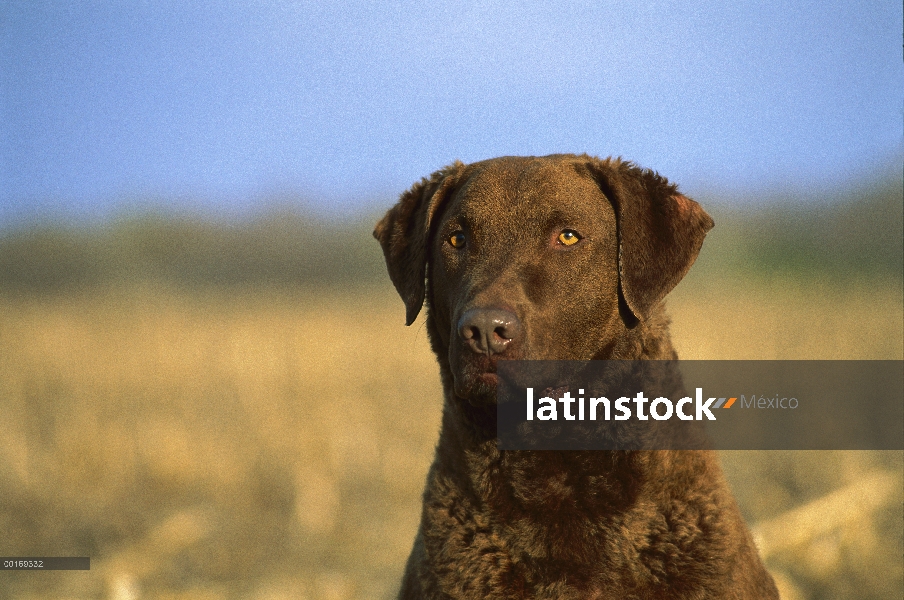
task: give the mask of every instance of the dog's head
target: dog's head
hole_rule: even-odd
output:
[[[713,221],[697,203],[678,193],[677,188],[655,173],[618,160],[569,155],[541,157],[506,157],[465,165],[457,161],[411,187],[377,225],[374,234],[382,246],[391,279],[405,303],[410,326],[427,298],[433,346],[451,372],[456,395],[474,402],[495,396],[497,359],[588,360],[610,358],[619,339],[628,330],[650,318],[656,306],[690,268]]]

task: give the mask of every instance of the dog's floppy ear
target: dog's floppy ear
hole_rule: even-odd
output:
[[[685,275],[697,257],[706,234],[714,225],[712,218],[694,201],[679,193],[676,186],[654,172],[642,169],[621,160],[605,160],[591,159],[590,168],[603,192],[614,205],[617,221],[619,250],[618,254],[620,290],[628,307],[639,320],[647,319],[652,309]]]
[[[423,179],[401,195],[399,200],[377,224],[373,233],[383,250],[390,278],[406,306],[406,325],[411,325],[419,313],[425,299],[425,287],[426,265],[430,228],[433,217],[454,186],[465,165],[458,161]]]

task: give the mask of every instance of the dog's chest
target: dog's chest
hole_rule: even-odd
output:
[[[460,598],[628,598],[649,583],[649,569],[643,568],[643,548],[650,533],[637,525],[650,517],[642,506],[628,507],[614,505],[610,496],[616,492],[617,482],[588,477],[583,486],[569,482],[567,477],[544,474],[544,478],[522,465],[502,465],[495,461],[495,467],[484,470],[477,489],[437,473],[428,489],[440,492],[426,496],[424,516],[425,572],[435,573],[437,590]]]

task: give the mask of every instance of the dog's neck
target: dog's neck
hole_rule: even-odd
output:
[[[474,495],[476,501],[502,507],[518,506],[527,511],[550,511],[550,502],[569,502],[566,479],[597,482],[598,488],[582,501],[586,505],[589,496],[599,505],[594,511],[604,509],[611,514],[621,506],[628,506],[635,498],[639,488],[646,478],[644,452],[581,452],[499,451],[496,439],[496,405],[492,404],[475,406],[454,394],[448,357],[438,354],[445,394],[442,428],[437,451],[438,467],[454,480],[459,488]],[[661,306],[648,321],[639,323],[612,338],[622,341],[603,349],[593,358],[599,360],[652,360],[677,358],[668,335],[669,320]],[[431,337],[436,339],[437,332],[431,332]]]
[[[448,395],[444,408],[442,429],[431,477],[445,490],[455,489],[454,496],[473,508],[464,509],[495,515],[499,523],[509,523],[518,530],[518,534],[498,533],[504,536],[511,552],[526,561],[536,560],[573,565],[591,564],[606,553],[605,544],[620,543],[607,537],[604,532],[619,522],[631,519],[629,513],[649,487],[649,482],[659,480],[661,475],[655,472],[650,452],[624,451],[500,451],[495,437],[486,435],[486,429],[473,428],[474,421],[495,417],[495,407],[476,407]]]

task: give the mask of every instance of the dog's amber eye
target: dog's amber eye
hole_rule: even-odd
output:
[[[575,244],[582,238],[575,231],[571,230],[563,230],[558,236],[558,241],[562,244],[566,246],[570,246]]]
[[[464,233],[460,231],[457,231],[451,235],[448,240],[451,245],[455,248],[462,248],[465,244],[465,237]]]

